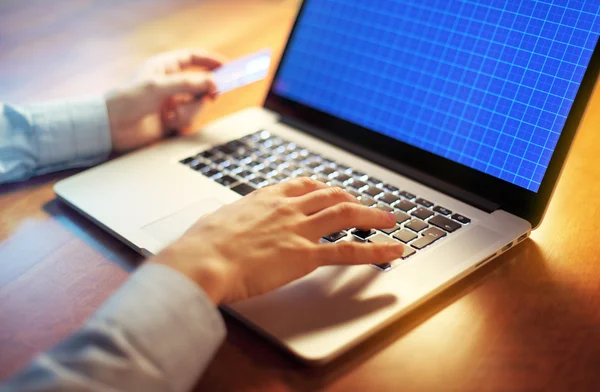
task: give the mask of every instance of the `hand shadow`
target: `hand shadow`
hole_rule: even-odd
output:
[[[279,289],[276,295],[242,306],[242,309],[250,310],[253,315],[257,315],[265,323],[272,327],[271,333],[284,339],[292,339],[297,336],[309,334],[350,322],[357,319],[365,317],[396,302],[397,298],[390,294],[374,296],[369,298],[359,298],[359,293],[368,287],[377,277],[381,276],[381,271],[372,268],[353,277],[347,277],[349,267],[337,266],[327,268],[325,272],[316,271],[317,277],[292,284]]]
[[[404,338],[412,331],[441,311],[482,286],[486,288],[498,281],[503,282],[505,274],[521,274],[523,269],[534,270],[531,274],[537,276],[545,276],[546,267],[537,245],[531,239],[527,241],[476,271],[377,333],[370,337],[330,363],[320,366],[310,367],[298,361],[284,350],[273,350],[273,347],[256,338],[256,334],[230,318],[226,317],[229,333],[227,341],[195,390],[214,390],[217,385],[225,389],[251,390],[264,389],[265,385],[272,384],[291,390],[321,390],[347,375],[386,349],[394,349],[394,343]],[[238,374],[243,375],[247,388],[239,388],[241,383],[226,375],[234,363]],[[313,321],[315,328],[324,323],[318,321]],[[493,298],[498,295],[498,291],[492,290]],[[483,297],[480,291],[478,298]],[[411,354],[406,352],[407,359]]]

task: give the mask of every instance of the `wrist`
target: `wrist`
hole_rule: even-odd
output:
[[[200,260],[192,255],[186,255],[185,252],[178,252],[176,243],[148,261],[165,265],[179,272],[198,285],[204,292],[214,305],[219,305],[225,296],[225,274],[219,266],[219,263],[210,261],[209,257],[204,257]]]

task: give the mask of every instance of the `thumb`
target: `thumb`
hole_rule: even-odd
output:
[[[212,94],[216,93],[217,87],[209,74],[200,72],[185,72],[183,73],[171,74],[161,77],[156,84],[156,92],[157,98],[163,100],[177,94],[190,94],[194,96],[212,95]]]

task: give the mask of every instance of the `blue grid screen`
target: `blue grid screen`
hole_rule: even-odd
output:
[[[432,0],[407,1],[395,0],[314,0],[307,2],[274,87],[277,94],[520,186],[534,192],[538,190],[592,54],[600,32],[598,17],[600,1],[566,0],[552,1],[472,0],[468,1]]]

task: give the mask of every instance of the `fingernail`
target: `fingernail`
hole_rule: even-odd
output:
[[[394,223],[395,225],[396,221],[396,218],[394,214],[390,212],[386,213],[388,214],[389,221]]]

